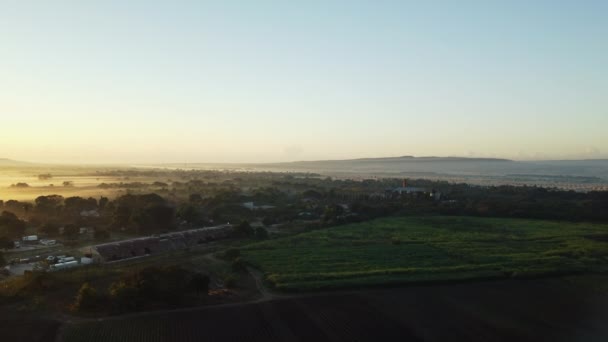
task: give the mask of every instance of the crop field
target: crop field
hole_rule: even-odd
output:
[[[309,290],[417,282],[431,282],[480,278],[525,277],[602,270],[608,265],[608,225],[513,219],[429,216],[389,218],[304,233],[289,237],[265,241],[246,246],[242,250],[243,258],[263,271],[269,284],[280,290]]]
[[[14,311],[14,309],[10,311],[5,309],[0,309],[0,335],[3,341],[34,342],[51,342],[55,341],[56,332],[61,324],[61,322],[46,318],[30,317],[22,313]]]
[[[606,276],[592,275],[537,279],[516,279],[447,285],[414,286],[397,289],[366,290],[357,292],[302,296],[264,302],[222,306],[172,312],[150,313],[132,316],[67,324],[59,340],[66,342],[127,341],[139,342],[192,341],[546,341],[605,341],[608,336],[608,292]]]

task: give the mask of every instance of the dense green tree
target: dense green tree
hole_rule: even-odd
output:
[[[98,205],[96,199],[92,198],[87,198],[87,199],[77,196],[72,197],[65,198],[64,204],[66,212],[73,214],[78,214],[83,211],[88,211],[97,209]]]
[[[39,233],[49,236],[55,236],[59,235],[59,227],[58,225],[54,223],[49,222],[38,228]]]
[[[0,236],[0,249],[10,249],[14,247],[14,242],[6,236]]]
[[[116,228],[127,228],[138,233],[152,233],[167,230],[173,228],[174,218],[174,208],[167,203],[165,199],[156,194],[146,194],[142,195],[125,195],[120,197],[114,201],[113,226]]]
[[[80,232],[78,226],[77,226],[74,224],[69,224],[64,227],[63,234],[65,237],[72,240],[77,238]]]
[[[208,294],[209,288],[210,278],[208,275],[201,273],[197,273],[192,276],[190,283],[192,289],[195,293],[200,294]]]
[[[263,227],[256,227],[255,230],[255,237],[258,239],[267,239],[269,234],[268,235],[268,231]]]
[[[156,187],[165,188],[169,187],[168,186],[168,184],[164,182],[156,181],[151,184]]]
[[[176,216],[188,222],[189,223],[196,223],[200,222],[202,218],[198,210],[195,206],[189,204],[185,204],[185,205],[180,206],[178,210],[177,211]]]
[[[201,292],[204,288],[205,278],[199,276],[187,270],[177,267],[172,266],[170,267],[149,267],[142,269],[129,272],[123,275],[121,279],[111,284],[109,288],[110,299],[117,310],[130,310],[139,309],[146,305],[153,303],[176,304],[180,302],[188,292]],[[208,278],[206,282],[208,287]]]
[[[26,223],[18,218],[13,212],[3,211],[0,215],[0,236],[4,236],[8,238],[20,238],[25,233]]]
[[[74,302],[72,308],[76,311],[82,312],[91,311],[97,308],[100,304],[100,298],[98,294],[96,289],[86,282],[80,287]]]
[[[15,200],[9,200],[4,203],[4,210],[7,211],[11,212],[17,215],[21,215],[22,216],[29,212],[30,208],[31,210],[32,204],[30,203],[17,201]]]
[[[40,196],[36,198],[34,202],[35,204],[35,211],[42,214],[48,215],[55,214],[60,206],[61,206],[64,200],[63,196],[57,195],[50,195],[46,196]]]
[[[243,221],[235,227],[235,230],[238,235],[243,236],[253,236],[255,233],[254,229],[251,226],[248,221]]]
[[[190,194],[189,198],[189,202],[192,203],[201,203],[203,200],[202,196],[199,194]]]
[[[224,253],[224,257],[230,260],[233,260],[240,256],[241,254],[240,250],[237,248],[228,248]]]
[[[246,264],[242,258],[238,257],[235,259],[234,259],[231,265],[233,271],[236,272],[242,272],[246,271]]]
[[[105,209],[108,203],[109,203],[109,199],[106,197],[101,197],[98,202],[98,208],[101,210]]]
[[[110,238],[110,232],[106,230],[102,229],[96,228],[94,232],[94,239],[99,240],[106,240]]]
[[[174,214],[174,209],[166,205],[150,205],[150,206],[138,209],[133,212],[130,221],[134,226],[137,233],[150,233],[168,230],[173,228]]]
[[[137,309],[141,305],[142,305],[140,297],[139,298],[138,288],[132,284],[128,284],[124,281],[118,281],[110,284],[108,291],[110,300],[114,310],[121,311],[133,310]]]
[[[312,190],[307,190],[303,192],[302,196],[305,198],[319,200],[324,196],[319,192],[311,189]]]

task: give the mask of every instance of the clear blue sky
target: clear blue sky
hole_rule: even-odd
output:
[[[278,161],[409,155],[495,156],[519,159],[600,158],[608,157],[608,1],[211,1],[0,1],[0,157],[26,160],[64,162],[201,162]]]

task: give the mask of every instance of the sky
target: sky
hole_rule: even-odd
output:
[[[608,158],[608,1],[263,1],[64,1],[0,0],[0,158],[32,161],[76,163],[268,162],[413,155],[498,157],[522,160],[546,159]]]

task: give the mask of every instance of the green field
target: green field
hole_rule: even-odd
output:
[[[430,281],[444,281],[479,278],[520,277],[605,270],[608,263],[608,225],[513,219],[429,216],[388,218],[367,222],[314,231],[289,237],[265,241],[246,246],[241,250],[245,260],[264,272],[268,283],[278,289],[287,290],[307,290]]]

